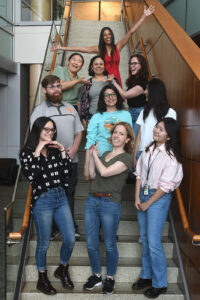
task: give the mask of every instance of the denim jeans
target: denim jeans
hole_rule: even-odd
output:
[[[152,278],[152,286],[156,288],[167,287],[167,270],[166,259],[161,240],[164,226],[167,216],[171,200],[171,193],[166,193],[159,199],[150,206],[145,212],[137,211],[138,220],[140,228],[140,233],[142,245],[142,268],[140,277],[146,279]],[[140,196],[140,202],[146,202],[155,192],[155,190],[150,190],[149,196],[144,196],[141,189]]]
[[[65,191],[61,186],[57,188],[49,188],[48,192],[42,193],[40,197],[37,200],[33,208],[33,215],[37,233],[36,261],[37,267],[40,272],[46,270],[46,254],[50,243],[50,239],[52,223],[53,219],[54,219],[58,227],[62,237],[62,245],[60,251],[60,264],[67,264],[71,256],[75,241],[74,232],[74,226],[72,217]]]
[[[144,108],[145,107],[137,107],[139,108],[130,107],[129,110],[130,113],[132,118],[132,125],[135,136],[135,140],[136,139],[138,134],[139,126],[140,125],[136,124],[137,119],[140,113]]]
[[[104,246],[106,251],[106,256],[107,276],[113,276],[116,272],[118,261],[118,251],[116,241],[116,236],[119,223],[121,216],[121,204],[116,203],[112,201],[107,197],[94,197],[90,194],[86,200],[85,209],[85,228],[87,244],[88,253],[93,273],[101,273],[101,260],[99,246],[99,235],[100,223],[103,231],[104,242]]]

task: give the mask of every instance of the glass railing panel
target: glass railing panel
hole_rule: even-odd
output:
[[[6,31],[0,28],[0,39],[1,43],[0,50],[0,55],[7,58],[11,60],[13,59],[13,36]]]
[[[38,88],[36,94],[35,102],[35,106],[39,105],[43,101],[45,100],[45,97],[41,87],[41,85],[40,83],[42,79],[43,78],[47,75],[48,75],[51,69],[52,59],[53,61],[54,52],[50,50],[50,49],[55,42],[56,41],[57,31],[55,24],[53,23],[52,25],[50,34],[46,51],[44,59],[44,61],[40,77]],[[62,52],[58,52],[56,58],[55,66],[60,65],[60,63],[62,59],[60,56],[64,55],[63,54]]]
[[[4,287],[5,299],[13,299],[13,296],[16,284],[17,277],[20,260],[23,244],[23,236],[21,240],[9,240],[9,232],[18,232],[22,225],[23,218],[26,201],[27,193],[29,184],[28,182],[21,173],[19,170],[19,178],[13,193],[13,196],[10,203],[4,208],[5,214],[5,236],[4,245],[5,249],[4,254],[5,268],[4,273],[5,271]]]
[[[46,21],[50,21],[54,20],[57,21],[61,20],[63,15],[65,4],[65,0],[51,0],[47,1],[31,0],[21,0],[21,21],[26,21],[35,22],[33,21],[39,22]]]

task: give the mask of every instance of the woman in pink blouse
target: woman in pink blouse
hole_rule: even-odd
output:
[[[176,120],[172,118],[164,118],[155,125],[153,132],[153,136],[154,140],[142,153],[138,161],[135,174],[137,178],[136,182],[135,199],[135,206],[137,210],[138,220],[142,245],[142,268],[139,280],[133,284],[132,289],[137,290],[149,287],[144,293],[145,297],[155,298],[167,291],[167,270],[165,254],[161,243],[162,233],[167,216],[171,200],[172,191],[180,185],[183,175],[181,160],[179,126]]]

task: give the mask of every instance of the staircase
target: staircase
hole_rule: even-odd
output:
[[[79,154],[79,179],[76,191],[75,200],[75,213],[81,234],[81,238],[75,245],[70,262],[70,274],[75,286],[73,291],[67,290],[63,288],[61,282],[52,275],[59,263],[59,252],[61,244],[60,236],[51,243],[48,252],[47,263],[48,275],[53,286],[57,289],[58,294],[54,296],[48,296],[43,294],[36,290],[37,274],[35,259],[36,235],[34,225],[32,229],[32,235],[28,249],[28,255],[24,272],[24,284],[22,288],[21,300],[57,299],[62,300],[101,300],[106,298],[110,300],[113,299],[117,300],[121,299],[125,300],[132,299],[142,300],[147,299],[143,295],[141,291],[132,291],[131,287],[133,282],[137,280],[139,276],[141,267],[141,246],[138,241],[139,237],[139,231],[136,216],[136,211],[134,207],[134,187],[132,184],[126,185],[123,194],[123,200],[122,204],[123,212],[118,232],[119,239],[118,243],[119,257],[119,262],[116,277],[115,275],[116,284],[114,294],[107,296],[101,294],[101,288],[99,287],[89,292],[83,290],[82,287],[91,273],[90,265],[87,253],[84,229],[84,205],[88,192],[89,184],[83,179],[84,145],[83,141]],[[174,246],[168,235],[170,223],[166,222],[163,234],[163,240],[165,252],[167,257],[168,271],[168,279],[169,285],[167,294],[161,296],[157,299],[174,300],[183,300],[184,297],[177,283],[178,280],[179,270],[173,259]],[[16,279],[18,268],[18,264],[21,246],[16,245],[8,249],[8,290],[7,299],[11,300],[13,295],[12,286]],[[26,183],[22,182],[17,195],[22,199],[26,196]],[[105,275],[105,253],[103,247],[103,242],[100,243],[102,258],[102,271],[104,277]]]
[[[126,33],[125,25],[121,22],[101,21],[102,22],[96,21],[79,21],[71,21],[67,45],[72,46],[78,45],[79,46],[91,46],[98,45],[100,32],[103,27],[109,27],[113,30],[115,38],[115,43],[122,39]],[[120,57],[120,75],[121,73],[123,87],[125,88],[125,81],[128,76],[128,62],[130,55],[130,51],[128,46],[125,46],[121,52]],[[85,62],[83,68],[79,73],[79,77],[89,78],[88,72],[88,68],[90,60],[96,54],[83,54]],[[64,65],[67,65],[68,61],[68,57],[70,56],[72,52],[66,52],[66,55]]]

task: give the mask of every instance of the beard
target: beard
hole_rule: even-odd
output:
[[[46,97],[49,102],[53,104],[60,104],[62,100],[62,95],[61,91],[60,93],[57,92],[56,94],[52,94],[46,93]]]

